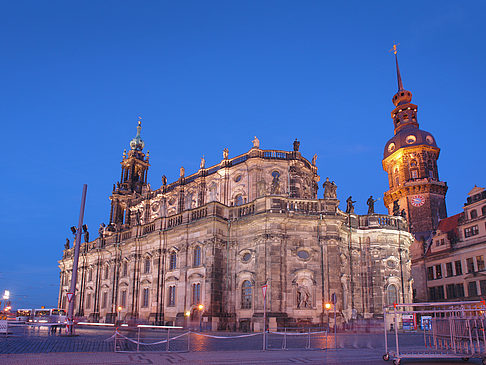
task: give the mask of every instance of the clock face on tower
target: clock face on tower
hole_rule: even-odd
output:
[[[410,198],[410,203],[411,201],[412,206],[417,207],[421,207],[425,202],[425,197],[422,195],[416,195]]]

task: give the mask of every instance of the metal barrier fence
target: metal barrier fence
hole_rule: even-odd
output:
[[[213,335],[199,332],[187,331],[181,327],[140,325],[136,327],[117,327],[113,336],[115,352],[182,352],[197,351],[202,348],[208,349],[229,350],[236,348],[243,350],[281,350],[302,349],[313,350],[326,349],[335,344],[326,331],[314,331],[310,329],[300,332],[295,332],[290,329],[273,332],[225,335]]]
[[[385,353],[382,358],[386,361],[394,357],[393,363],[397,365],[404,359],[462,359],[466,361],[470,358],[482,358],[482,363],[486,365],[486,336],[485,332],[486,318],[485,314],[486,304],[483,300],[464,302],[413,303],[407,304],[397,304],[384,308],[385,336]],[[388,343],[387,326],[387,318],[392,320],[395,338],[395,348],[393,351]],[[418,330],[423,332],[423,344],[413,343],[406,338],[416,334]],[[398,331],[401,324],[402,330]]]

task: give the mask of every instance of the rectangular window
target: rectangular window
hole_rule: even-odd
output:
[[[459,298],[463,298],[465,296],[464,293],[464,286],[461,282],[460,284],[456,284],[456,290],[455,288],[456,293],[456,297]]]
[[[102,308],[106,308],[107,306],[107,294],[108,294],[107,292],[103,292],[102,297]]]
[[[90,309],[91,305],[91,293],[89,293],[87,294],[86,305],[86,309]]]
[[[476,258],[477,270],[480,271],[484,270],[484,259],[483,255],[479,255],[481,256],[476,256]]]
[[[170,256],[169,265],[169,270],[173,270],[176,269],[177,265],[177,256],[176,252],[171,252]]]
[[[440,264],[435,266],[436,275],[436,279],[441,279],[442,277],[442,273],[441,266]]]
[[[448,262],[447,264],[446,262],[446,273],[447,277],[449,277],[453,276],[453,267],[452,262]]]
[[[441,239],[441,245],[444,245],[445,244],[445,240],[443,239]]]
[[[486,280],[481,280],[480,283],[481,296],[486,296]]]
[[[436,295],[437,299],[444,299],[444,286],[440,286],[436,287]]]
[[[429,280],[433,280],[434,278],[433,266],[427,268],[427,279]]]
[[[478,225],[474,225],[476,226],[469,227],[464,229],[464,234],[465,238],[472,237],[470,236],[478,235],[479,233]]]
[[[418,177],[418,172],[417,170],[413,170],[412,169],[411,174],[412,179],[417,179]]]
[[[168,306],[175,306],[175,299],[176,290],[175,292],[176,287],[174,286],[169,286],[168,299]]]
[[[478,295],[477,290],[477,286],[475,281],[473,281],[468,283],[468,296],[470,297],[474,297]]]
[[[123,290],[121,293],[121,305],[124,309],[126,306],[126,292],[127,294],[126,290]]]
[[[455,275],[462,275],[462,264],[460,260],[456,261],[455,262]]]
[[[88,281],[92,281],[92,278],[93,270],[91,267],[89,270]]]
[[[474,268],[474,263],[473,258],[469,258],[466,260],[467,268],[467,272],[469,273],[473,273],[475,271]]]
[[[447,298],[449,299],[456,298],[455,289],[455,285],[453,284],[449,284],[446,286],[446,290]]]
[[[146,308],[147,307],[149,306],[149,288],[144,288],[143,291],[142,303],[142,307]]]

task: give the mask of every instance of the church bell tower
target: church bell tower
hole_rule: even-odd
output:
[[[412,93],[404,89],[398,64],[396,46],[394,46],[398,86],[398,92],[393,96],[392,101],[395,107],[390,114],[394,124],[394,136],[386,143],[382,162],[383,168],[388,173],[389,189],[384,195],[384,202],[390,214],[404,214],[409,222],[410,230],[418,240],[426,240],[437,227],[439,220],[447,216],[445,201],[445,197],[447,190],[447,184],[439,180],[437,161],[440,149],[431,133],[421,130],[417,118],[418,106],[412,103]]]
[[[141,195],[143,191],[143,188],[147,186],[147,177],[149,165],[149,152],[145,155],[142,151],[144,147],[144,142],[141,138],[141,121],[139,120],[137,128],[137,134],[130,142],[130,149],[128,152],[124,151],[121,163],[121,174],[120,181],[114,185],[112,194],[110,197],[111,202],[110,223],[118,227],[124,224],[130,224],[130,212],[127,208],[130,200]]]

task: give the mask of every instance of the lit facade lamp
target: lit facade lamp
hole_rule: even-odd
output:
[[[123,308],[121,307],[123,306],[118,306],[117,309],[118,317],[118,321],[120,321],[120,314]]]

